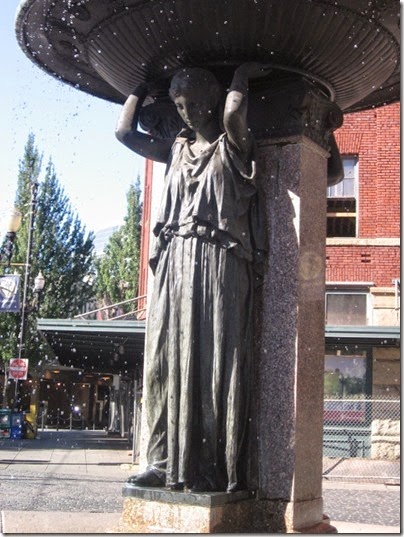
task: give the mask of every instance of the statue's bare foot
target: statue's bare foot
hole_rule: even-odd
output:
[[[134,485],[142,487],[165,487],[165,474],[154,468],[149,468],[144,472],[140,474],[132,476],[128,478],[127,482]]]
[[[218,488],[213,485],[208,479],[202,476],[195,479],[190,489],[191,492],[211,492],[218,491]]]

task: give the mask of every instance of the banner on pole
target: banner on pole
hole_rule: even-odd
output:
[[[9,378],[16,380],[26,380],[28,372],[28,359],[15,358],[10,360],[9,369]]]
[[[19,290],[20,284],[20,275],[6,275],[0,277],[0,312],[19,312],[20,310]]]

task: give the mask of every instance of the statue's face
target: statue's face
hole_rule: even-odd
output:
[[[189,89],[173,99],[179,114],[188,127],[195,131],[197,131],[202,128],[212,120],[214,111],[209,97],[206,93],[199,89]]]

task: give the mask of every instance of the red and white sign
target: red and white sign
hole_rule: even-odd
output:
[[[26,380],[28,371],[28,359],[20,359],[16,358],[10,360],[9,369],[9,378],[16,380]]]

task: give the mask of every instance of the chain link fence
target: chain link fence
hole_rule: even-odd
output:
[[[350,399],[325,399],[324,404],[323,466],[323,476],[329,479],[359,480],[400,483],[400,400],[391,398],[352,398]]]

